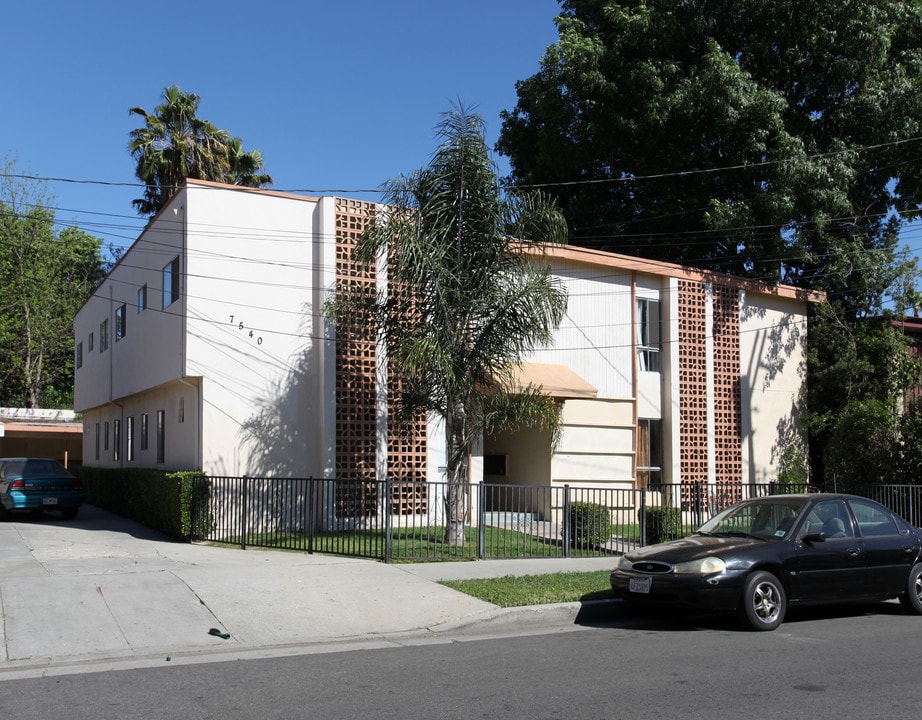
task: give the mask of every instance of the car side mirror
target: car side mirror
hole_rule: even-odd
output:
[[[812,544],[816,542],[824,542],[826,539],[826,535],[822,532],[815,532],[806,534],[801,537],[801,541],[808,545]]]

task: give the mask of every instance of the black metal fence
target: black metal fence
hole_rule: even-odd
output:
[[[551,487],[490,484],[454,485],[444,482],[432,483],[303,478],[207,477],[196,490],[192,521],[193,538],[245,547],[249,546],[335,554],[392,561],[437,561],[455,559],[606,556],[662,540],[687,535],[718,511],[738,500],[781,492],[810,492],[817,488],[732,483],[660,485],[653,489],[604,489],[562,486]],[[851,491],[880,501],[917,526],[922,525],[922,485],[878,485]],[[448,506],[461,508],[453,520],[445,514]]]

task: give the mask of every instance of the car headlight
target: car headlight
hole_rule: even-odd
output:
[[[630,571],[632,568],[633,562],[629,560],[623,555],[617,559],[616,569],[622,571]]]
[[[722,559],[715,557],[707,557],[701,559],[677,564],[673,566],[675,574],[692,574],[707,575],[721,573],[726,570],[726,564]]]

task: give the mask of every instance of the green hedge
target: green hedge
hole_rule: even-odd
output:
[[[609,509],[604,505],[585,502],[575,502],[570,505],[569,519],[571,544],[576,547],[585,548],[597,546],[610,540],[612,535],[612,523]]]
[[[178,540],[189,540],[204,537],[208,533],[207,506],[209,482],[202,472],[168,472],[152,469],[112,469],[81,466],[74,471],[82,480],[88,503],[106,509],[150,527]]]
[[[646,544],[651,544],[679,538],[683,536],[681,513],[679,508],[669,507],[649,507],[645,509],[646,539]]]

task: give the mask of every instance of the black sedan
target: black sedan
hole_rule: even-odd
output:
[[[715,610],[737,611],[745,624],[754,630],[773,630],[783,622],[788,605],[873,601],[898,598],[908,612],[922,615],[922,532],[882,505],[866,498],[833,494],[775,495],[746,501],[724,509],[687,538],[648,546],[621,556],[609,579],[616,594],[630,601]]]

